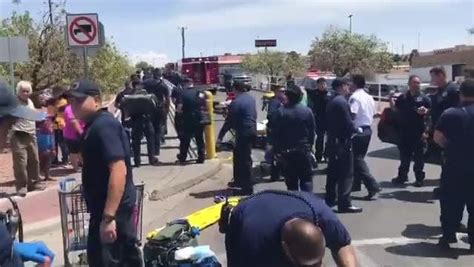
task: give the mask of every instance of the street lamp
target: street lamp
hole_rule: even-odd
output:
[[[349,30],[352,35],[352,20],[353,14],[351,14],[348,16],[349,20]]]

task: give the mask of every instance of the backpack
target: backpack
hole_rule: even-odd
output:
[[[158,106],[158,102],[155,95],[149,94],[144,90],[139,90],[133,94],[125,95],[121,102],[121,106],[125,112],[129,115],[140,115],[153,114],[156,110]]]
[[[191,227],[187,220],[177,220],[168,224],[156,234],[148,238],[147,242],[144,246],[143,250],[145,267],[170,267],[179,266],[174,257],[174,252],[178,249],[191,246],[193,247],[198,245],[196,237],[198,234],[198,229]]]

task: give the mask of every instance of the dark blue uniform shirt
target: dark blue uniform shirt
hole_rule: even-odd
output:
[[[395,103],[398,113],[398,123],[399,129],[401,134],[406,136],[421,137],[422,133],[427,130],[427,122],[426,117],[417,113],[417,108],[424,107],[430,109],[431,105],[431,101],[427,96],[420,94],[414,96],[408,91],[398,97]]]
[[[168,86],[161,80],[160,79],[150,78],[151,79],[144,80],[143,83],[143,88],[148,92],[155,95],[157,98],[159,103],[163,104],[166,103],[168,97],[170,93],[169,90]]]
[[[229,129],[234,129],[237,136],[243,136],[247,137],[256,136],[257,132],[256,125],[257,116],[256,103],[255,99],[248,93],[242,93],[237,95],[235,99],[232,102],[229,107],[228,114],[224,126],[223,126],[219,135],[219,139],[222,139],[224,133]]]
[[[451,108],[445,111],[441,116],[437,124],[436,129],[442,132],[448,141],[445,149],[446,163],[443,167],[443,174],[445,171],[449,180],[457,179],[465,177],[471,180],[471,185],[474,184],[474,165],[472,161],[474,157],[474,104],[469,104],[461,107]]]
[[[311,193],[305,192],[270,192],[260,193],[243,201],[233,210],[226,238],[226,248],[229,267],[278,267],[289,266],[281,244],[281,230],[285,223],[294,218],[301,218],[312,221],[320,227],[326,239],[326,246],[334,251],[351,244],[351,239],[349,233],[331,209],[325,204],[324,200],[318,198]]]
[[[130,144],[125,131],[119,121],[115,119],[111,113],[104,111],[99,111],[92,119],[87,122],[85,129],[82,154],[83,158],[83,168],[82,173],[83,191],[87,206],[92,216],[102,216],[107,196],[110,173],[109,168],[109,164],[118,160],[124,160],[127,168],[126,181],[123,196],[118,209],[124,208],[133,207],[136,201],[136,190],[133,183],[132,168],[130,161]]]
[[[348,102],[347,98],[341,95],[337,95],[328,103],[327,110],[327,126],[328,136],[335,138],[349,140],[356,131],[353,124],[351,116],[350,106]]]
[[[198,97],[200,92],[197,88],[187,88],[182,91],[182,117],[184,121],[183,127],[191,129],[199,125],[201,118],[201,106],[205,103],[201,102],[206,100]]]
[[[436,125],[437,122],[442,113],[449,108],[459,106],[459,85],[453,82],[449,82],[443,87],[439,88],[437,92],[430,96],[432,108],[431,111],[431,117],[433,125]]]
[[[316,89],[317,90],[311,90],[307,91],[308,93],[308,97],[310,101],[310,106],[314,114],[316,122],[317,127],[322,127],[320,128],[325,129],[326,123],[326,114],[327,106],[329,102],[335,95],[334,91],[329,90],[325,91],[321,91]]]
[[[295,104],[297,105],[281,107],[278,111],[274,112],[274,116],[272,119],[272,129],[275,149],[279,152],[294,149],[309,149],[314,145],[315,133],[315,126],[314,117],[311,109],[301,104]]]

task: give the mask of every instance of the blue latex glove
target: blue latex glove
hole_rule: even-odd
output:
[[[41,242],[21,243],[15,242],[13,246],[13,252],[17,255],[24,261],[32,261],[36,263],[40,263],[40,264],[45,262],[45,256],[49,257],[51,262],[53,262],[54,256],[53,252],[50,251],[44,243],[40,241]]]

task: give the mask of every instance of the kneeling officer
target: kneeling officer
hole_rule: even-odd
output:
[[[274,148],[279,157],[288,190],[297,190],[313,192],[313,181],[311,150],[313,146],[315,137],[315,126],[314,117],[311,109],[300,104],[303,94],[302,90],[297,85],[291,85],[285,92],[287,100],[283,107],[273,113],[272,124],[272,129],[274,141]]]
[[[357,264],[349,233],[331,209],[320,199],[308,192],[264,191],[241,201],[232,211],[228,224],[220,222],[221,228],[226,234],[225,239],[228,267],[275,267],[322,266],[326,246],[330,249],[337,266],[344,267],[355,267]]]

